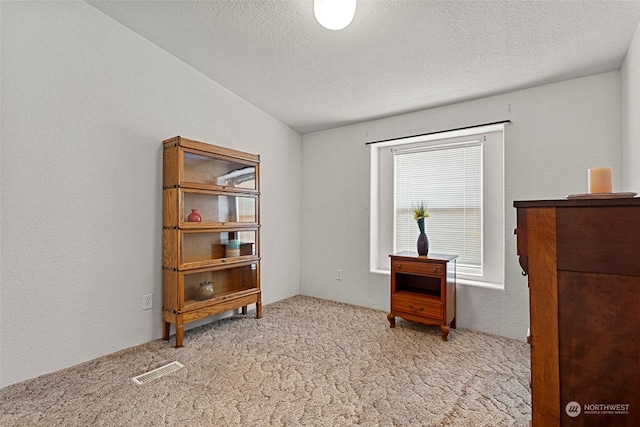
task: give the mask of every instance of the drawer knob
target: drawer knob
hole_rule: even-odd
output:
[[[422,306],[421,306],[417,309],[411,304],[408,305],[408,306],[412,311],[416,312],[420,312],[424,311],[424,307]]]
[[[402,268],[402,264],[398,264],[397,267],[398,270],[401,270]]]

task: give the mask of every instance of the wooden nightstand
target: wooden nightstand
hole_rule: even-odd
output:
[[[450,327],[455,329],[456,305],[456,255],[446,255],[430,254],[426,256],[419,256],[415,253],[407,252],[391,255],[391,310],[387,317],[391,328],[395,328],[395,316],[401,317],[408,320],[426,324],[440,325],[442,340],[446,342]]]

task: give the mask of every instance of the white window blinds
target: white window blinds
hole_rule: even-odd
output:
[[[455,143],[406,148],[394,150],[394,253],[405,250],[416,252],[416,243],[419,232],[418,226],[412,215],[412,206],[422,201],[426,201],[430,217],[425,220],[425,230],[429,239],[429,253],[458,254],[458,271],[464,274],[483,275],[482,249],[483,199],[482,140],[473,140]]]

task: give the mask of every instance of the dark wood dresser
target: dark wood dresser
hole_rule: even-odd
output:
[[[622,199],[581,199],[513,202],[517,212],[517,248],[520,264],[529,281],[531,366],[532,427],[573,426],[640,426],[640,198]]]

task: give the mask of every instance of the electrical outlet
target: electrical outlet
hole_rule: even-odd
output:
[[[142,300],[142,309],[144,310],[151,309],[153,306],[153,294],[146,294],[148,295],[143,295]]]
[[[342,280],[342,271],[339,269],[338,268],[336,275],[336,280]]]

